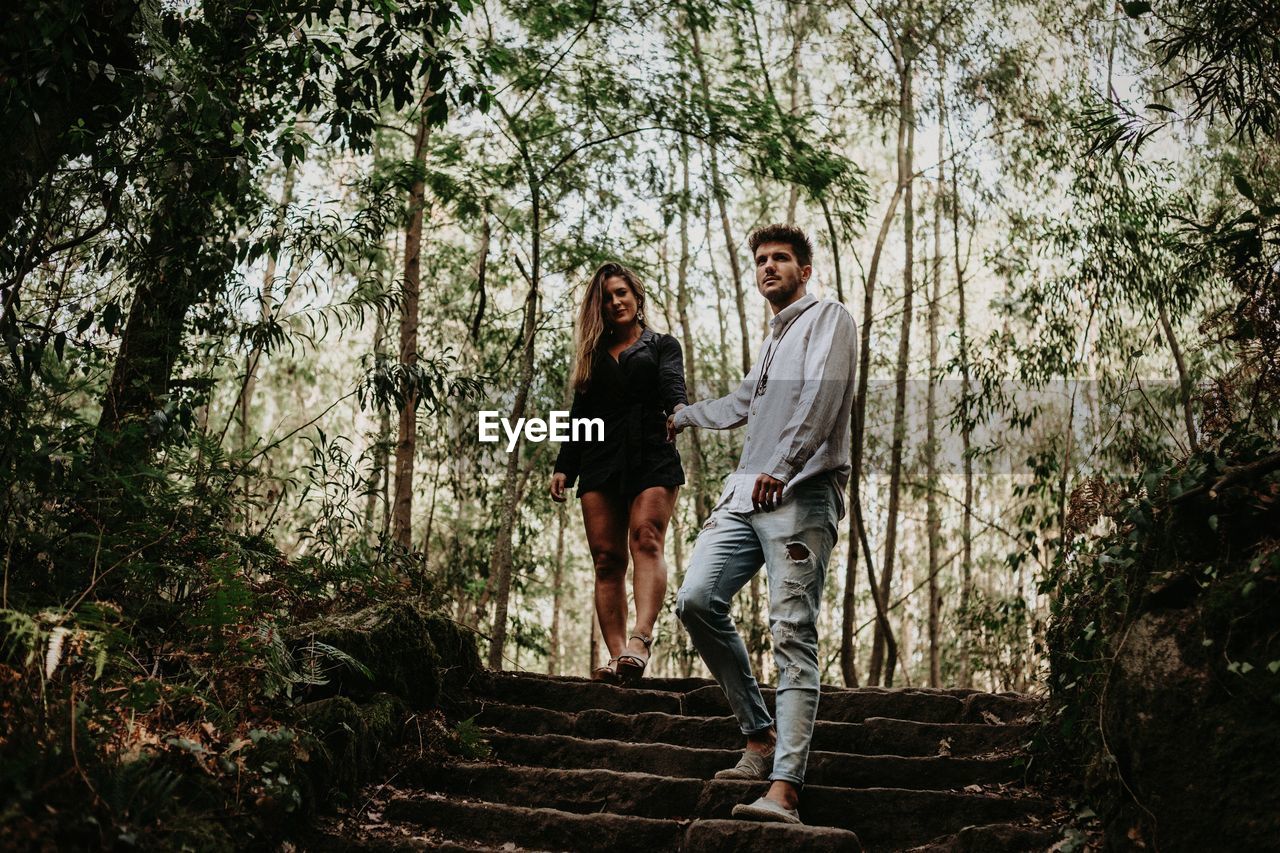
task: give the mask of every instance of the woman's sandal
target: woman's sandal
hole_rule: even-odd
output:
[[[617,677],[624,684],[629,684],[639,680],[644,674],[649,658],[648,652],[652,645],[653,641],[652,637],[636,634],[631,636],[627,639],[639,639],[645,647],[646,653],[643,657],[633,652],[624,652],[617,660]]]
[[[619,679],[617,668],[619,662],[619,658],[611,658],[607,664],[593,670],[590,677],[592,681],[602,682],[612,684],[617,684]]]

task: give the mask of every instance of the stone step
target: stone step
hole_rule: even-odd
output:
[[[456,840],[462,838],[499,846],[509,843],[538,850],[625,853],[655,853],[659,851],[698,851],[702,853],[731,853],[736,850],[775,853],[779,848],[831,853],[862,850],[856,834],[848,831],[826,827],[763,824],[724,820],[707,820],[690,823],[607,813],[581,814],[549,808],[529,808],[489,802],[468,802],[424,794],[393,799],[383,811],[384,819],[437,830]]]
[[[710,779],[717,770],[734,766],[741,750],[696,748],[661,744],[640,744],[598,739],[591,740],[561,735],[522,735],[490,730],[485,735],[497,758],[517,764],[565,769],[601,768],[629,772],[642,772],[677,778]],[[811,751],[806,776],[806,784],[854,787],[893,787],[926,790],[946,790],[976,784],[993,784],[1011,781],[1019,776],[1018,758],[910,757]]]
[[[1061,832],[1054,827],[1034,822],[1015,823],[1008,822],[991,824],[966,826],[957,832],[913,848],[907,853],[1026,853],[1030,851],[1046,851],[1053,849],[1062,836]]]
[[[647,681],[639,689],[577,679],[490,671],[477,676],[470,685],[477,695],[514,705],[525,705],[569,712],[597,709],[629,714],[651,712],[693,716],[725,716],[731,712],[720,687],[710,683],[681,692],[651,689]],[[996,694],[917,689],[837,688],[823,693],[819,702],[818,719],[839,722],[859,722],[875,717],[936,723],[1011,722],[1037,710],[1040,700],[1020,694]],[[774,708],[774,690],[766,688],[761,691],[771,712]]]
[[[728,818],[733,804],[749,801],[765,791],[767,784],[716,780],[679,779],[609,770],[566,770],[474,763],[441,766],[421,763],[405,768],[397,782],[445,794],[527,807],[551,807],[577,813],[609,813],[661,819]],[[807,824],[854,830],[869,849],[900,849],[961,831],[973,824],[1023,820],[1048,813],[1051,804],[1035,798],[884,788],[851,789],[806,785],[801,815]]]
[[[639,686],[641,689],[682,693],[709,686],[716,686],[713,679],[701,677],[651,677],[643,679]],[[594,683],[587,677],[567,675],[549,675],[537,672],[508,670],[501,673],[505,676],[521,679],[547,681],[561,684],[570,683]],[[943,694],[962,698],[981,691],[973,688],[952,687],[948,688],[907,687],[918,692]],[[822,684],[822,690],[824,694],[846,691],[877,692],[893,693],[905,688],[877,687],[860,687],[852,688],[831,684]]]
[[[310,853],[515,853],[529,848],[492,847],[441,839],[435,840],[425,837],[391,837],[369,836],[353,839],[340,834],[331,833],[320,837],[308,838],[306,844],[300,848]]]
[[[688,717],[655,712],[624,714],[594,709],[574,713],[535,707],[476,701],[461,712],[473,715],[477,724],[519,734],[557,734],[581,737],[723,749],[740,749],[744,739],[733,717]],[[812,749],[823,751],[854,752],[865,755],[927,756],[936,755],[970,756],[1012,750],[1023,746],[1031,736],[1031,726],[1023,724],[926,723],[873,717],[859,723],[844,723],[819,720],[815,727]]]

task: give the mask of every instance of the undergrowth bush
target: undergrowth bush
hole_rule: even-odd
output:
[[[299,652],[284,641],[284,628],[305,619],[391,597],[430,600],[434,595],[418,558],[375,536],[370,538],[335,516],[313,535],[326,537],[323,546],[301,560],[288,560],[272,543],[266,529],[243,533],[244,478],[254,476],[251,460],[224,453],[200,431],[178,431],[184,417],[175,411],[172,438],[156,460],[127,470],[103,464],[81,404],[93,395],[55,370],[46,379],[60,387],[0,383],[0,470],[4,484],[0,521],[5,556],[0,618],[0,849],[19,849],[50,844],[67,849],[244,849],[275,838],[306,805],[306,766],[317,747],[315,738],[292,721],[290,709],[337,666],[362,667],[340,650],[315,641]],[[329,454],[349,475],[355,462]],[[317,473],[340,481],[341,470]],[[333,485],[316,479],[321,492]]]
[[[1094,538],[1078,535],[1041,589],[1052,597],[1052,616],[1047,636],[1052,704],[1046,732],[1072,777],[1084,780],[1087,795],[1107,820],[1128,820],[1139,834],[1150,832],[1149,815],[1126,778],[1127,771],[1107,741],[1105,721],[1118,652],[1138,618],[1156,609],[1174,609],[1192,614],[1193,629],[1177,639],[1183,660],[1203,673],[1242,719],[1265,719],[1280,709],[1280,636],[1275,617],[1280,601],[1280,449],[1271,437],[1236,429],[1210,448],[1120,483],[1094,479],[1073,494],[1068,528],[1080,535],[1103,524],[1108,530]]]

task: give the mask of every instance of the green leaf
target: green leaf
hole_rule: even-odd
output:
[[[1152,7],[1150,3],[1143,0],[1130,0],[1130,2],[1123,2],[1122,5],[1123,10],[1128,17],[1136,19],[1151,11]]]
[[[1232,176],[1234,184],[1238,192],[1247,199],[1251,201],[1255,201],[1254,191],[1247,179],[1243,175],[1237,174]]]
[[[1280,659],[1269,662],[1267,666],[1268,671],[1274,674],[1280,673]]]
[[[1150,110],[1154,110],[1167,113],[1176,113],[1176,111],[1171,107],[1167,105],[1153,102],[1146,105],[1146,109]]]

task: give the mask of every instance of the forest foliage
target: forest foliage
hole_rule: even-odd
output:
[[[680,338],[694,397],[725,394],[747,370],[766,325],[744,245],[752,226],[793,220],[816,238],[816,290],[847,305],[861,330],[851,511],[828,575],[821,650],[824,682],[1051,690],[1060,702],[1056,723],[1082,763],[1106,764],[1092,714],[1106,686],[1109,643],[1155,585],[1187,576],[1221,606],[1205,619],[1248,622],[1274,600],[1277,413],[1280,409],[1278,40],[1276,11],[1264,2],[852,3],[830,9],[794,2],[397,3],[392,0],[19,0],[4,12],[0,38],[0,373],[3,587],[0,591],[0,842],[58,834],[82,844],[205,848],[245,818],[270,835],[273,816],[303,809],[308,732],[291,714],[339,669],[367,666],[331,646],[288,642],[290,626],[384,601],[412,600],[478,633],[492,665],[584,674],[601,657],[590,612],[590,561],[574,507],[557,508],[545,493],[555,447],[522,442],[512,454],[475,440],[479,409],[515,418],[566,408],[572,320],[582,284],[602,260],[624,260],[649,282],[653,323]],[[671,592],[742,439],[731,432],[682,437],[687,479],[668,540]],[[1241,689],[1274,702],[1280,653],[1270,641],[1226,653]],[[769,678],[766,592],[755,581],[734,606],[758,669]],[[669,607],[660,622],[655,671],[676,676],[701,670]]]

